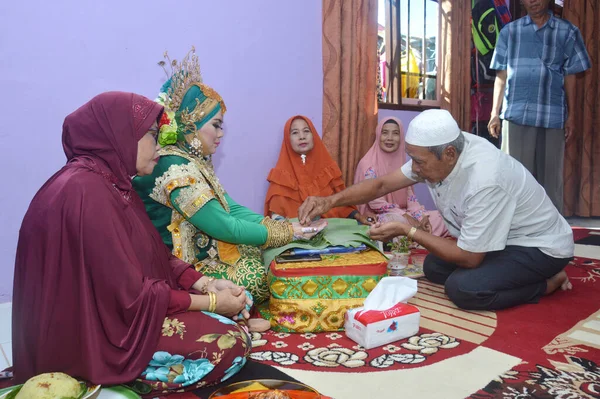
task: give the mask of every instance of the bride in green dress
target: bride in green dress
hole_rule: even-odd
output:
[[[226,108],[222,98],[215,90],[202,83],[197,57],[192,50],[181,63],[168,60],[174,69],[170,78],[163,87],[157,101],[166,107],[159,125],[160,160],[150,176],[135,177],[132,184],[144,202],[147,212],[162,238],[177,257],[195,266],[197,270],[211,277],[228,279],[246,288],[252,295],[257,304],[269,298],[265,267],[262,261],[262,249],[286,245],[295,238],[310,238],[324,227],[319,224],[309,229],[287,221],[276,221],[255,213],[234,201],[223,188],[215,174],[210,156],[215,153],[223,136],[223,118]]]

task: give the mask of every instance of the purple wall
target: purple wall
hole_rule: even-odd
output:
[[[20,223],[32,197],[43,183],[66,162],[61,145],[61,128],[64,117],[95,95],[108,90],[132,91],[154,98],[166,76],[157,65],[166,49],[172,57],[180,58],[195,44],[200,59],[204,80],[224,97],[227,106],[225,139],[215,158],[217,172],[224,186],[234,198],[258,212],[262,212],[268,171],[274,166],[280,147],[284,122],[292,115],[303,114],[311,118],[317,127],[322,126],[322,83],[321,0],[286,1],[274,0],[233,1],[181,0],[177,2],[133,2],[110,0],[94,3],[66,0],[59,2],[22,3],[5,1],[0,3],[0,48],[2,55],[0,66],[0,86],[5,94],[0,97],[3,125],[0,129],[0,145],[6,149],[0,162],[1,170],[14,172],[4,174],[0,202],[0,303],[11,298],[15,251]],[[417,113],[381,111],[381,115],[396,114],[407,124]]]
[[[232,1],[182,0],[175,2],[134,2],[111,0],[88,2],[66,0],[58,2],[0,2],[0,47],[2,54],[0,65],[0,84],[4,94],[0,98],[3,126],[0,130],[0,145],[5,149],[0,166],[4,172],[0,200],[0,302],[9,300],[11,295],[15,251],[20,223],[31,199],[38,189],[65,161],[61,145],[61,128],[64,117],[93,96],[107,90],[133,91],[154,98],[166,77],[157,63],[166,49],[173,57],[180,58],[195,44],[200,59],[205,82],[221,93],[228,107],[225,139],[215,160],[219,177],[232,196],[256,211],[261,211],[266,189],[266,175],[278,157],[284,122],[293,114],[304,114],[311,118],[316,126],[321,126],[322,114],[321,0],[286,1],[274,0]]]

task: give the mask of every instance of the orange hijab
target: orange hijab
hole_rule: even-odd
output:
[[[265,216],[274,213],[289,218],[294,218],[298,216],[298,209],[308,196],[328,196],[345,189],[345,184],[341,178],[342,174],[338,166],[329,154],[311,121],[306,117],[298,115],[291,118],[285,123],[284,136],[277,165],[270,172],[267,179],[270,183],[265,202]],[[302,163],[301,157],[292,148],[290,140],[291,123],[298,118],[303,119],[308,125],[313,135],[314,147],[306,156],[306,164]],[[321,217],[327,218],[347,218],[356,208],[354,207],[340,207],[332,209]]]

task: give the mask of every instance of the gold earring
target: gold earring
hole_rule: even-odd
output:
[[[202,144],[200,140],[196,135],[189,144],[190,148],[190,153],[195,156],[198,157],[202,157],[203,155],[203,148]]]

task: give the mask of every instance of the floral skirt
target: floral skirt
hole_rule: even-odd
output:
[[[269,291],[267,283],[267,275],[266,270],[263,264],[261,250],[256,247],[243,245],[239,245],[240,253],[239,259],[233,264],[226,263],[216,258],[199,262],[195,266],[196,270],[208,276],[223,279],[227,279],[238,285],[245,287],[252,295],[256,304],[261,303],[269,299]]]
[[[213,313],[205,312],[186,312],[167,317],[164,320],[160,339],[155,353],[148,366],[137,381],[150,385],[154,390],[143,397],[155,397],[157,393],[165,393],[182,392],[220,383],[234,375],[246,364],[246,358],[251,349],[251,343],[249,335],[240,325],[229,319]]]

